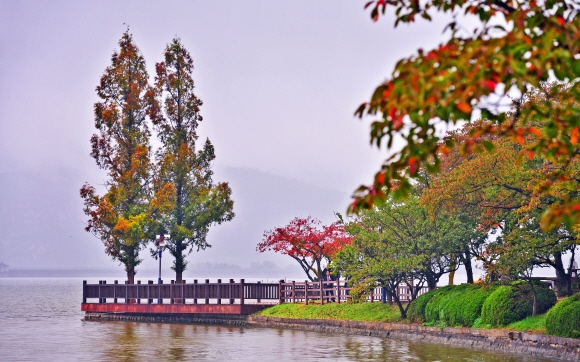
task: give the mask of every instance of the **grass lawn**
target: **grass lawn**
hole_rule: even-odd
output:
[[[312,303],[308,305],[297,303],[285,303],[273,306],[255,314],[257,315],[284,318],[309,319],[323,319],[342,320],[365,321],[394,322],[406,322],[401,320],[399,310],[395,305],[391,305],[379,303],[331,303],[323,305]],[[546,314],[542,314],[534,317],[529,317],[521,321],[515,322],[505,327],[506,329],[536,333],[545,333],[545,324]]]
[[[286,303],[277,305],[257,313],[258,315],[285,318],[310,319],[324,319],[343,320],[366,321],[396,322],[400,320],[400,314],[398,308],[387,304],[377,303],[331,303],[322,305],[318,304],[311,304],[307,305],[298,303]]]
[[[531,317],[531,316],[521,321],[515,322],[507,326],[508,329],[514,329],[518,331],[521,331],[537,333],[545,333],[546,329],[545,321],[547,313]]]

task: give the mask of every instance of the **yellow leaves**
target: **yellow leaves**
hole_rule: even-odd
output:
[[[131,229],[129,221],[123,218],[120,218],[117,223],[114,229],[114,231],[124,234],[126,233]]]

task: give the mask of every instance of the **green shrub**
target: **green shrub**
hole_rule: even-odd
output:
[[[513,284],[501,286],[494,290],[484,302],[481,313],[481,324],[485,325],[489,324],[495,327],[500,326],[504,326],[523,319],[532,315],[533,303],[533,294],[529,284],[522,282],[517,282]],[[535,288],[537,295],[537,314],[544,313],[556,303],[556,297],[553,291],[544,283],[535,283]]]
[[[482,306],[486,298],[495,287],[491,288],[477,284],[463,284],[456,286],[447,286],[427,294],[424,300],[418,300],[412,314],[409,319],[410,321],[420,320],[428,324],[433,325],[464,326],[472,326],[476,319],[480,317]]]
[[[573,338],[580,338],[580,292],[559,302],[551,309],[548,312],[546,318],[546,333],[550,335]]]
[[[442,288],[436,290],[428,303],[426,303],[424,314],[424,322],[431,323],[436,322],[440,320],[441,309],[443,305],[447,302],[449,294],[457,287],[452,285],[450,286],[446,286]]]
[[[445,323],[451,326],[473,326],[475,322],[480,316],[483,303],[488,296],[495,288],[477,284],[465,284],[465,287],[456,289],[445,308]]]
[[[416,299],[412,301],[407,312],[407,320],[410,322],[416,322],[420,323],[426,321],[425,316],[425,308],[427,304],[441,289],[435,289],[424,294],[420,296]]]

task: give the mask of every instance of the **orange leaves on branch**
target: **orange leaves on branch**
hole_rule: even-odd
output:
[[[456,106],[460,111],[467,114],[471,113],[472,108],[471,107],[468,103],[464,102],[458,102]]]
[[[571,132],[570,138],[570,142],[572,145],[576,145],[578,141],[579,129],[577,128],[573,128]]]
[[[543,137],[542,131],[537,128],[532,126],[533,127],[528,127],[528,132],[538,137]]]

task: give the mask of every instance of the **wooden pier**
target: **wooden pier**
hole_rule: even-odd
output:
[[[163,314],[228,315],[249,315],[279,303],[306,303],[316,301],[322,304],[330,302],[345,303],[350,297],[350,289],[344,280],[315,282],[287,282],[282,280],[278,283],[246,283],[243,278],[238,283],[231,279],[225,284],[220,278],[213,284],[207,278],[203,284],[194,279],[192,283],[183,283],[155,284],[150,279],[145,285],[139,281],[135,284],[120,284],[116,280],[112,285],[100,280],[98,284],[88,284],[83,280],[83,299],[81,309],[87,313]],[[376,287],[367,298],[367,302],[384,301],[385,297],[381,287]],[[400,286],[398,290],[399,299],[410,302],[412,286]],[[426,288],[422,288],[418,294],[426,293]]]

